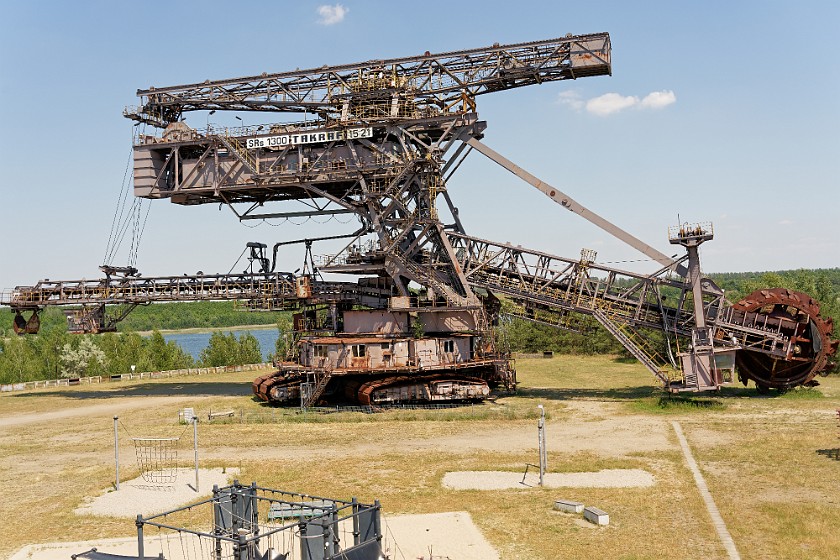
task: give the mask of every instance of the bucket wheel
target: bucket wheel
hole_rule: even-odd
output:
[[[817,374],[826,375],[835,365],[831,360],[838,348],[838,341],[832,339],[833,319],[820,317],[820,304],[804,293],[782,288],[757,290],[732,306],[737,310],[764,315],[769,325],[773,325],[790,337],[792,343],[787,358],[780,358],[757,350],[745,349],[739,350],[736,355],[736,365],[740,380],[745,384],[752,379],[760,392],[771,388],[783,390],[802,385],[812,386],[819,384],[814,378]]]
[[[39,312],[37,309],[32,311],[32,314],[28,320],[25,320],[20,310],[15,310],[15,316],[13,320],[13,329],[15,333],[19,335],[30,334],[37,334],[40,328],[40,321]]]

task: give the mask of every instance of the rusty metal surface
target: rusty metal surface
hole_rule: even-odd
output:
[[[692,286],[686,279],[669,278],[663,270],[660,275],[643,275],[561,257],[508,244],[501,244],[457,233],[448,233],[470,286],[484,288],[506,296],[521,305],[520,317],[532,321],[563,327],[571,316],[604,314],[610,321],[632,328],[652,328],[691,340],[695,314],[694,308],[682,305],[691,296]],[[709,279],[702,279],[702,310],[716,348],[722,351],[735,348],[738,367],[744,377],[764,386],[776,388],[787,388],[812,382],[814,376],[833,367],[830,358],[836,353],[838,342],[832,339],[833,321],[820,316],[818,303],[805,294],[779,288],[755,292],[735,305],[722,298],[722,292]],[[660,290],[666,286],[680,291],[677,297],[663,298]],[[651,365],[650,369],[658,377],[658,367]]]
[[[49,306],[76,306],[80,308],[67,314],[71,332],[94,333],[113,331],[117,324],[134,306],[159,302],[205,301],[238,301],[255,310],[292,310],[318,304],[340,304],[385,307],[394,291],[387,283],[314,281],[306,277],[303,283],[288,273],[250,274],[149,277],[108,277],[96,280],[41,281],[32,286],[20,286],[2,295],[0,305],[8,305],[15,314],[13,326],[17,334],[37,334],[40,325],[39,312]],[[117,306],[125,306],[114,314],[110,313]],[[31,314],[27,320],[24,313]]]
[[[488,397],[490,387],[502,387],[511,391],[515,386],[515,371],[510,360],[506,357],[486,355],[455,364],[442,363],[421,367],[415,359],[411,365],[396,367],[367,368],[365,364],[352,364],[348,367],[322,370],[304,367],[295,362],[280,363],[277,370],[257,378],[252,382],[252,391],[258,399],[280,405],[299,405],[301,386],[309,380],[318,380],[318,394],[311,404],[319,400],[332,403],[350,402],[368,405],[377,403],[370,397],[374,392],[393,388],[408,384],[427,387],[427,398],[420,398],[420,392],[409,400],[413,402],[462,402],[466,400],[482,400]],[[461,380],[468,386],[480,387],[473,391],[462,390],[438,391],[427,385],[445,381],[457,384]]]
[[[358,389],[357,400],[361,405],[371,405],[401,403],[460,402],[479,401],[484,400],[489,394],[489,387],[486,380],[477,377],[461,376],[453,376],[449,374],[440,374],[436,375],[391,377],[367,381]]]
[[[185,112],[200,110],[224,110],[320,114],[337,120],[391,118],[392,98],[400,98],[402,106],[420,111],[441,112],[465,105],[477,95],[553,81],[611,74],[611,46],[609,33],[593,33],[531,42],[490,46],[465,50],[347,64],[255,76],[139,90],[140,107],[126,109],[125,116],[130,119],[161,127],[178,122]],[[385,99],[384,112],[381,116],[375,108]]]
[[[658,260],[663,269],[644,276],[595,264],[594,255],[575,260],[467,236],[445,185],[473,148],[490,153],[480,141],[487,126],[476,113],[476,96],[551,81],[612,74],[610,35],[601,33],[556,39],[289,72],[137,91],[142,105],[124,115],[162,129],[161,133],[135,136],[134,195],[184,204],[226,203],[240,220],[354,214],[362,226],[349,235],[345,249],[318,262],[319,271],[367,276],[356,283],[327,282],[276,272],[263,253],[266,244],[251,244],[253,257],[259,254],[263,269],[260,274],[142,278],[131,275],[94,281],[42,282],[32,287],[20,287],[4,301],[15,311],[15,332],[38,332],[38,312],[48,305],[81,305],[76,321],[83,332],[112,330],[120,317],[106,314],[106,306],[164,301],[238,300],[255,309],[296,309],[295,331],[340,335],[341,313],[356,306],[423,313],[456,312],[477,342],[479,353],[466,364],[448,364],[450,370],[493,367],[477,377],[511,384],[516,372],[497,350],[490,328],[500,309],[493,291],[515,301],[514,315],[562,328],[575,328],[575,317],[593,315],[667,386],[675,386],[661,368],[667,359],[647,352],[642,328],[665,332],[669,345],[681,340],[695,352],[699,341],[707,354],[737,352],[742,376],[763,386],[784,388],[813,381],[813,376],[827,370],[836,351],[831,322],[819,317],[819,306],[804,294],[777,290],[761,291],[732,306],[710,279],[702,278],[695,246],[694,271],[686,281],[685,257],[673,261],[493,152],[495,159],[565,206]],[[354,400],[362,384],[385,388],[410,372],[372,373],[367,356],[357,356],[350,370],[325,374],[290,364],[254,381],[254,394],[268,400],[282,389],[287,400],[307,374],[318,377],[315,399],[339,379]],[[232,129],[194,129],[181,120],[185,112],[201,111],[303,112],[315,119]],[[443,224],[436,206],[442,199],[455,223]],[[277,213],[264,207],[267,203],[300,205]],[[685,228],[672,233],[671,239],[688,247]],[[312,273],[316,269],[309,238],[306,245]]]
[[[773,356],[757,349],[742,349],[736,355],[736,363],[742,382],[752,380],[761,388],[787,389],[795,386],[816,384],[815,375],[826,374],[835,365],[832,360],[838,350],[838,340],[833,339],[833,320],[820,316],[820,305],[807,294],[782,288],[757,290],[735,304],[733,308],[744,313],[745,318],[752,317],[754,321],[761,321],[763,329],[786,333],[790,342],[784,356]]]

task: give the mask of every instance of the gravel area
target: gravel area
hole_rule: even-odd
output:
[[[446,513],[391,516],[385,515],[384,527],[385,531],[384,550],[394,560],[410,560],[421,559],[428,560],[431,556],[435,560],[499,560],[499,555],[474,524],[468,512],[448,512]]]
[[[92,515],[134,518],[139,514],[146,516],[174,509],[210,496],[214,485],[226,486],[239,471],[235,468],[229,468],[223,473],[221,468],[211,469],[199,469],[199,492],[195,491],[195,469],[179,468],[176,482],[170,486],[157,486],[149,484],[141,478],[121,482],[119,491],[109,489],[98,497],[90,498],[73,512],[79,515]]]
[[[568,487],[613,488],[648,487],[655,483],[654,477],[646,471],[639,469],[608,469],[595,472],[561,473],[544,473],[544,486],[554,488]],[[443,487],[462,490],[492,490],[524,488],[537,486],[539,481],[538,473],[529,470],[528,475],[522,484],[524,474],[515,472],[491,471],[471,471],[451,472],[444,474]]]

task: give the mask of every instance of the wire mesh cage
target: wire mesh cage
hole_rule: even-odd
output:
[[[139,557],[162,553],[166,559],[261,560],[379,560],[383,557],[380,503],[364,504],[354,500],[344,501],[259,487],[254,483],[247,486],[237,483],[223,488],[215,487],[211,498],[163,513],[147,517],[137,516]]]
[[[135,438],[131,438],[134,444],[137,463],[140,470],[142,479],[149,484],[163,485],[176,483],[177,479],[177,454],[180,437],[162,438]]]

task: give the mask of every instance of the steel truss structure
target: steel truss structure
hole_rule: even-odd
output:
[[[42,283],[32,288],[19,288],[10,301],[21,331],[37,330],[37,310],[44,306],[75,303],[94,308],[82,330],[110,330],[116,318],[105,320],[105,304],[195,299],[242,299],[254,308],[329,307],[334,318],[336,307],[358,305],[390,310],[392,296],[412,299],[412,311],[467,311],[472,315],[472,332],[488,332],[498,308],[497,292],[517,305],[511,312],[533,321],[569,328],[572,316],[591,315],[671,390],[714,390],[731,378],[737,361],[741,380],[752,379],[762,386],[784,388],[812,382],[815,375],[827,371],[836,348],[830,321],[819,317],[819,305],[802,293],[755,294],[733,305],[713,282],[702,277],[697,247],[714,236],[710,224],[680,225],[671,232],[669,242],[686,247],[685,257],[674,260],[578,203],[573,198],[520,168],[481,142],[487,125],[477,117],[476,100],[479,95],[540,83],[612,74],[610,35],[599,33],[541,41],[305,70],[137,91],[141,105],[125,111],[127,118],[161,129],[160,134],[137,134],[134,150],[134,195],[181,204],[227,203],[240,220],[347,214],[356,215],[362,227],[349,234],[343,250],[316,263],[320,271],[365,276],[359,283],[323,283],[308,275],[296,278],[276,273],[258,243],[251,252],[261,271],[250,276],[178,277],[154,279],[110,278],[94,283]],[[592,253],[569,259],[467,236],[447,188],[447,181],[473,149],[483,154],[543,192],[547,197],[647,255],[662,268],[647,276],[596,265]],[[190,112],[221,110],[314,115],[315,119],[232,129],[193,129],[180,119]],[[654,329],[666,333],[666,350],[655,349],[640,329]],[[439,204],[443,204],[453,223],[441,222]],[[276,212],[267,207],[278,203],[297,207]],[[36,311],[28,322],[18,313],[23,310]],[[410,283],[421,287],[419,294],[410,290]]]
[[[357,121],[386,121],[424,114],[457,113],[464,104],[474,106],[474,97],[483,94],[552,81],[611,74],[611,44],[607,32],[554,39],[465,50],[351,64],[231,79],[168,87],[137,90],[142,104],[124,111],[127,118],[160,127],[179,121],[186,111],[221,110],[308,113],[317,114],[324,123]]]

